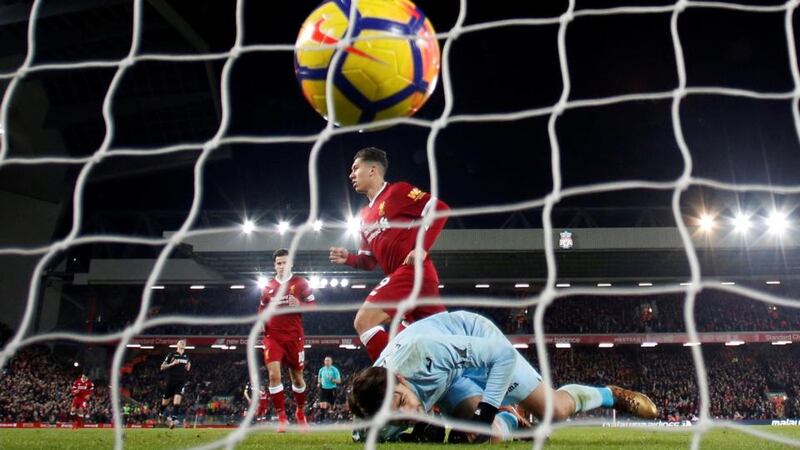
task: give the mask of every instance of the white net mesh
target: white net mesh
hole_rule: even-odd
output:
[[[444,302],[450,306],[535,307],[534,326],[539,367],[546,385],[552,385],[552,376],[544,338],[544,316],[547,307],[560,297],[571,295],[643,295],[643,289],[558,289],[551,216],[554,208],[562,199],[589,194],[634,189],[671,190],[673,213],[691,269],[690,285],[679,287],[646,289],[646,294],[685,292],[684,317],[689,342],[699,342],[694,316],[695,297],[701,289],[718,289],[780,306],[798,307],[793,301],[739,286],[725,286],[702,278],[697,255],[680,210],[681,197],[690,186],[706,186],[725,191],[800,194],[800,186],[728,183],[692,176],[693,158],[685,139],[680,116],[681,102],[689,96],[711,94],[725,96],[791,101],[795,130],[800,137],[800,74],[798,70],[793,15],[800,2],[794,0],[771,6],[754,6],[717,2],[680,1],[669,5],[576,10],[575,0],[558,17],[502,20],[465,26],[469,2],[461,0],[455,26],[437,37],[444,39],[442,77],[445,104],[441,116],[435,120],[408,118],[390,120],[388,124],[428,128],[427,153],[431,194],[438,198],[440,187],[436,141],[441,130],[453,123],[514,121],[535,117],[547,117],[551,156],[552,190],[542,198],[498,205],[454,209],[446,214],[451,217],[477,215],[543,208],[544,242],[548,278],[540,295],[519,302],[477,297]],[[9,157],[9,133],[0,133],[0,166],[60,164],[81,166],[74,188],[72,226],[66,237],[49,245],[34,248],[0,247],[0,255],[39,256],[31,282],[26,306],[19,330],[0,353],[0,368],[22,347],[38,342],[69,340],[90,343],[119,339],[113,361],[111,376],[115,448],[124,448],[120,395],[120,370],[125,356],[126,344],[143,330],[163,324],[251,324],[247,357],[251,384],[258,387],[258,354],[253,345],[264,323],[276,312],[273,304],[260,316],[203,318],[187,316],[147,317],[152,290],[175,246],[195,236],[239,231],[239,226],[194,230],[203,191],[204,166],[210,156],[224,144],[314,143],[308,161],[309,213],[304,223],[291,231],[290,255],[294,256],[301,241],[319,218],[318,156],[331,137],[364,129],[386,126],[387,122],[347,128],[334,128],[331,120],[321,132],[308,135],[263,136],[230,135],[230,74],[235,61],[247,52],[293,52],[294,45],[244,45],[244,0],[236,2],[236,36],[234,45],[228,52],[192,55],[170,54],[145,54],[141,52],[143,0],[133,1],[132,38],[127,56],[119,61],[84,61],[73,63],[34,64],[37,49],[36,30],[43,1],[35,0],[29,13],[26,59],[16,71],[0,74],[0,79],[8,82],[0,109],[0,125],[8,123],[11,102],[23,78],[37,72],[108,68],[116,70],[105,94],[102,111],[106,131],[102,143],[90,157]],[[163,247],[146,282],[137,320],[121,332],[94,336],[70,333],[29,334],[41,288],[39,281],[44,269],[58,253],[75,246],[92,243],[114,243]],[[675,180],[659,182],[643,180],[600,183],[567,188],[562,188],[561,153],[555,125],[566,110],[642,101],[647,100],[672,100],[672,129],[683,160],[683,171]],[[511,26],[535,27],[558,25],[558,56],[563,87],[557,102],[549,106],[508,113],[464,115],[452,115],[454,98],[450,66],[450,54],[454,41],[462,35]],[[112,104],[120,82],[132,66],[147,61],[212,61],[225,61],[219,86],[222,114],[216,134],[206,142],[179,144],[151,150],[112,148],[115,126]],[[570,77],[566,36],[570,24],[579,17],[650,14],[671,14],[671,35],[679,84],[667,91],[622,95],[583,100],[570,100]],[[89,176],[99,163],[113,156],[143,157],[188,151],[198,153],[194,168],[194,193],[191,207],[181,227],[167,239],[141,238],[118,235],[82,235],[84,190]],[[689,8],[708,8],[752,13],[784,13],[789,67],[794,88],[784,92],[761,92],[717,86],[688,87],[684,54],[678,27],[679,18]],[[698,449],[703,435],[713,427],[727,427],[767,440],[800,447],[800,441],[709,417],[709,380],[700,346],[690,348],[697,374],[700,402],[700,418],[692,432],[691,449]],[[223,439],[197,448],[231,448],[247,436],[257,408],[253,403],[238,428]],[[385,402],[377,416],[362,425],[371,426],[367,448],[375,448],[378,428],[394,417]],[[533,434],[536,438],[533,448],[542,448],[547,436],[562,425],[553,424],[551,411],[547,413]],[[421,262],[417,260],[414,292],[399,308],[400,313],[427,301],[418,297],[421,284]],[[332,306],[320,304],[315,314],[331,311],[354,311],[360,303]],[[332,66],[341,57],[343,48],[352,42],[350,33],[338,45]],[[421,222],[429,225],[437,216],[432,210]],[[349,429],[353,427],[330,425],[313,430]],[[397,332],[399,313],[392,323],[391,334]],[[417,249],[422,247],[424,233],[418,234]],[[547,391],[546,403],[553,403],[552,391]]]

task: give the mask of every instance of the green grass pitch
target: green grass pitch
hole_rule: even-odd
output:
[[[654,450],[689,449],[692,434],[686,432],[666,432],[602,428],[578,428],[574,427],[560,430],[552,435],[545,447],[549,450],[560,449],[643,449]],[[45,449],[68,450],[88,450],[113,448],[113,430],[84,429],[80,430],[58,429],[28,429],[24,430],[0,430],[0,450],[23,450]],[[250,435],[237,449],[293,449],[336,450],[341,449],[356,450],[364,445],[352,443],[348,432],[303,433],[277,434],[273,432],[261,431]],[[226,436],[232,430],[188,429],[144,429],[125,431],[125,448],[154,450],[187,448],[206,443]],[[701,445],[701,449],[787,449],[792,447],[759,439],[733,430],[714,429],[705,436]],[[441,448],[446,449],[477,448],[469,445],[380,444],[379,448],[396,450]],[[800,441],[800,427],[757,427],[762,431],[779,434]],[[532,447],[531,442],[515,442],[492,446],[501,449],[528,449]]]

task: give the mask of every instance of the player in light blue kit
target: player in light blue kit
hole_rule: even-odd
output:
[[[440,313],[416,322],[397,335],[387,346],[371,368],[365,369],[354,377],[349,402],[354,415],[362,418],[371,417],[379,409],[385,394],[388,374],[393,374],[397,381],[392,395],[391,406],[393,410],[405,412],[430,412],[434,404],[438,404],[448,416],[469,419],[489,425],[493,422],[501,405],[517,405],[540,419],[545,414],[545,387],[541,382],[541,376],[524,358],[493,323],[480,315],[463,311]],[[553,421],[564,420],[577,413],[601,407],[612,408],[646,419],[654,419],[659,415],[655,404],[643,394],[614,386],[598,387],[572,384],[563,386],[553,392],[554,404]],[[482,436],[477,440],[486,440],[489,436]]]

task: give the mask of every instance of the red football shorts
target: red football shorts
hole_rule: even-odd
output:
[[[263,416],[266,414],[268,406],[268,399],[260,399],[258,405],[257,416]]]
[[[391,274],[383,279],[370,293],[365,301],[369,303],[380,304],[386,304],[382,309],[391,316],[395,315],[396,310],[390,306],[407,299],[412,292],[414,281],[414,265],[402,265]],[[426,261],[423,265],[423,274],[421,282],[421,287],[418,298],[430,298],[439,297],[438,275],[431,261]],[[404,319],[410,323],[447,310],[444,305],[440,304],[419,306],[406,312]]]
[[[265,363],[278,362],[291,368],[297,370],[302,370],[304,366],[304,336],[281,339],[269,335],[264,337],[262,342],[264,346],[263,354]]]
[[[73,397],[73,399],[71,405],[71,409],[86,409],[87,403],[88,398],[79,396],[80,397]]]

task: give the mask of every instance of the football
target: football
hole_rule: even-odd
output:
[[[440,51],[433,27],[422,11],[409,0],[361,0],[357,4],[352,34],[352,45],[347,46],[333,69],[332,85],[335,124],[341,126],[367,123],[379,120],[412,115],[421,108],[435,88],[440,68]],[[314,109],[326,119],[330,119],[327,107],[326,83],[336,44],[345,36],[349,26],[350,0],[327,0],[315,9],[303,23],[295,45],[295,72],[304,96]]]

